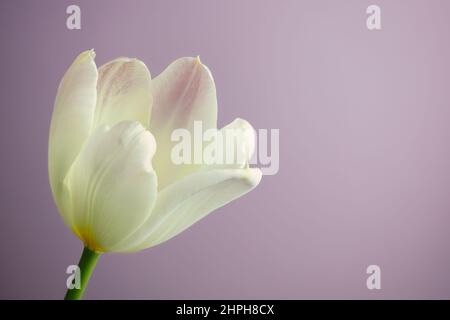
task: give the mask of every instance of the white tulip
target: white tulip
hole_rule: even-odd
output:
[[[172,63],[158,76],[152,80],[149,71],[143,62],[135,59],[121,58],[111,61],[97,69],[93,49],[80,54],[65,73],[58,89],[51,124],[49,140],[49,177],[54,198],[63,220],[84,243],[88,250],[96,253],[113,252],[134,252],[157,245],[175,236],[209,213],[248,192],[261,182],[261,170],[248,167],[248,162],[234,165],[175,165],[169,157],[174,143],[170,140],[171,131],[178,128],[193,130],[194,121],[202,121],[203,129],[217,128],[217,105],[215,83],[208,68],[197,58],[181,58]],[[247,147],[246,159],[250,160],[254,147],[254,137],[252,133],[243,142]],[[226,127],[241,127],[253,130],[248,122],[238,119]]]

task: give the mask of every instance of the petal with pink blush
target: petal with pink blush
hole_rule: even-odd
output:
[[[151,81],[151,75],[144,63],[136,59],[123,58],[119,58],[107,63],[99,68],[99,77],[97,85],[98,96],[95,117],[95,125],[107,125],[112,126],[121,121],[139,121],[144,127],[148,128],[152,106]]]
[[[159,185],[161,189],[178,179],[196,170],[194,166],[176,165],[171,161],[170,153],[175,143],[169,140],[174,129],[184,128],[193,133],[194,121],[201,121],[203,130],[217,127],[217,105],[216,90],[213,78],[208,68],[200,62],[199,58],[181,58],[172,63],[159,75],[152,81],[153,103],[153,108],[151,117],[150,128],[158,143],[158,150],[153,163],[156,171],[161,173],[161,179]]]

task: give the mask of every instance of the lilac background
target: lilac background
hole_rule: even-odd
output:
[[[450,1],[385,1],[379,0],[273,1],[58,1],[0,1],[1,65],[0,105],[1,114],[0,227],[1,233],[0,298],[62,298],[65,292],[66,266],[77,262],[82,248],[80,241],[63,225],[52,200],[47,175],[47,144],[49,124],[57,85],[66,68],[81,50],[96,48],[98,65],[118,56],[137,57],[145,61],[154,76],[177,57],[199,55],[213,72],[218,90],[220,126],[239,116],[249,120],[256,128],[280,128],[280,170],[278,175],[264,177],[260,186],[247,196],[219,210],[174,239],[157,247],[132,255],[105,255],[100,261],[86,294],[86,298],[194,299],[199,298],[450,298],[450,92],[450,36]],[[65,10],[68,4],[80,4],[82,12],[82,31],[68,31],[65,26]],[[382,7],[382,31],[367,31],[365,9],[374,2]],[[382,267],[382,290],[369,291],[365,285],[365,269],[372,263]]]

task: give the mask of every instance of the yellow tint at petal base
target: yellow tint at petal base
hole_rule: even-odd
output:
[[[72,230],[83,242],[87,248],[88,247],[91,250],[98,253],[103,253],[107,251],[98,244],[95,240],[93,234],[87,230],[79,230],[74,227],[73,226]]]

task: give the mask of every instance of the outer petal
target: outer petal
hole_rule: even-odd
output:
[[[50,127],[48,156],[49,174],[50,182],[55,199],[58,205],[63,178],[76,157],[89,134],[93,121],[96,102],[96,97],[97,69],[94,61],[95,55],[93,49],[82,53],[78,56],[69,68],[62,79],[59,86],[56,98]]]
[[[173,164],[170,158],[170,153],[175,143],[171,142],[170,138],[174,129],[185,128],[193,132],[194,121],[201,121],[203,130],[217,127],[217,104],[215,84],[209,69],[200,62],[199,58],[181,58],[172,63],[159,75],[152,82],[152,89],[154,101],[150,127],[158,143],[158,151],[154,160],[154,166],[160,177],[159,185],[161,189],[178,179],[194,171],[194,167],[190,170],[184,166],[178,166]]]
[[[255,131],[249,122],[241,118],[237,118],[232,122],[220,129],[218,132],[221,138],[216,139],[222,139],[222,144],[216,143],[221,146],[222,155],[217,157],[216,161],[220,161],[220,163],[216,163],[215,168],[247,168],[255,149]],[[206,156],[208,147],[207,145],[204,150],[204,156]]]
[[[157,179],[151,165],[151,161],[156,149],[155,139],[140,123],[127,121],[118,124],[110,129],[105,126],[99,127],[90,138],[71,168],[65,180],[65,185],[68,196],[64,209],[74,232],[92,249],[100,252],[109,251],[109,248],[136,230],[148,217],[155,203],[157,188]]]
[[[259,184],[261,177],[261,170],[250,169],[232,169],[205,171],[192,174],[164,189],[158,196],[157,203],[150,217],[142,227],[125,241],[113,249],[117,251],[133,252],[154,246],[175,236],[216,209],[247,193]]]
[[[119,58],[107,63],[99,68],[99,75],[97,87],[98,94],[95,121],[96,125],[106,124],[111,126],[123,120],[132,120],[137,121],[147,128],[149,127],[150,116],[152,107],[151,78],[150,73],[144,63],[136,59],[123,58]]]

